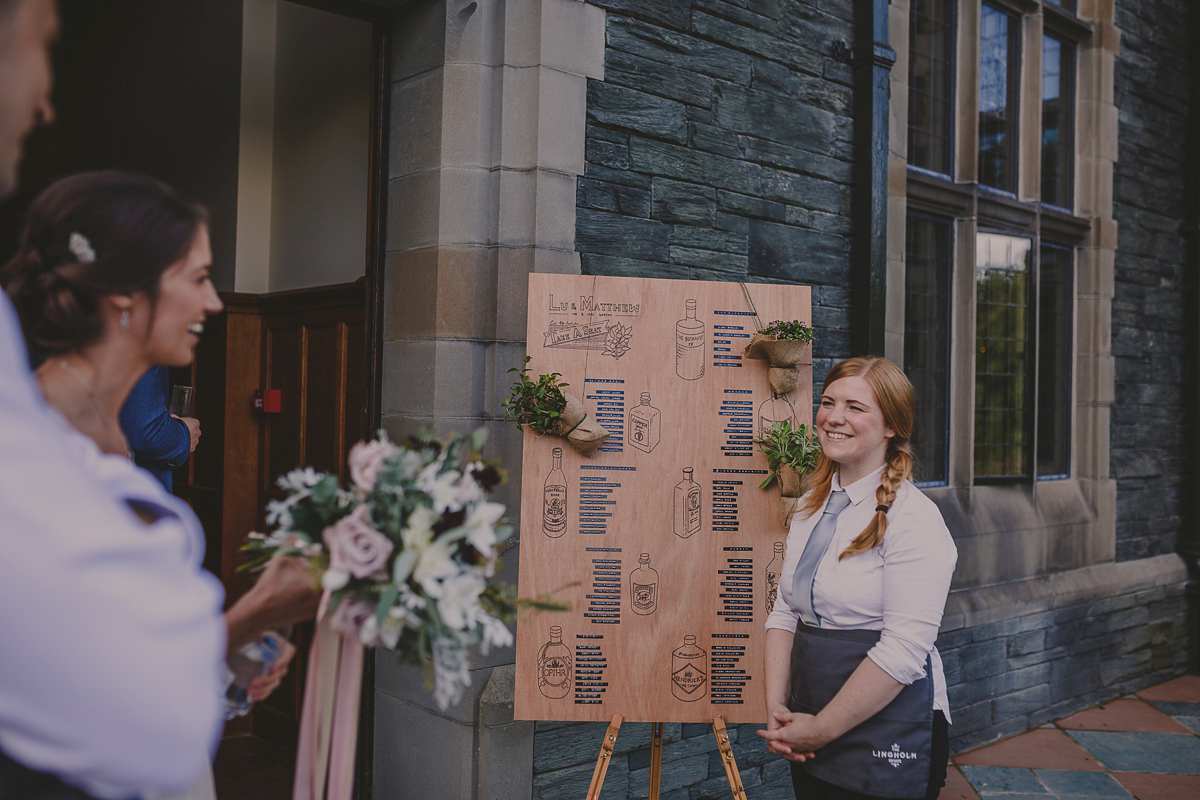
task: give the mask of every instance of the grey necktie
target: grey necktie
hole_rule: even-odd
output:
[[[799,559],[793,579],[791,597],[792,604],[799,612],[801,620],[807,625],[818,626],[818,618],[813,610],[812,595],[815,572],[834,535],[838,515],[849,505],[849,498],[843,489],[831,493],[823,513],[813,530]]]

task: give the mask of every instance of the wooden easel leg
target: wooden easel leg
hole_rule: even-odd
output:
[[[598,800],[615,745],[616,738],[623,719],[622,715],[614,714],[606,731],[592,779],[586,796],[587,800]]]
[[[712,727],[717,741],[723,766],[735,800],[746,800],[746,796],[734,758],[724,720],[720,715],[713,719]]]
[[[649,769],[648,800],[659,800],[663,743],[663,722],[652,723],[651,759]]]

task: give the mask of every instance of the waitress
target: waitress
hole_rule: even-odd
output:
[[[911,484],[912,458],[910,444],[915,408],[913,386],[899,368],[883,358],[863,357],[841,361],[826,375],[816,425],[822,452],[790,528],[778,599],[767,621],[765,664],[767,729],[759,732],[770,750],[791,761],[796,798],[838,800],[880,797],[936,800],[946,778],[949,709],[941,660],[934,646],[957,557],[955,545],[936,506]]]

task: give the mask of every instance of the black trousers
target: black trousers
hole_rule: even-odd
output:
[[[875,796],[858,793],[835,786],[811,776],[800,764],[793,762],[791,766],[792,783],[797,800],[882,800]],[[933,715],[932,730],[932,744],[929,786],[923,800],[936,800],[945,784],[946,780],[949,750],[948,724],[943,712],[935,710]]]
[[[92,800],[89,795],[64,783],[53,775],[37,772],[24,766],[0,752],[0,800]]]

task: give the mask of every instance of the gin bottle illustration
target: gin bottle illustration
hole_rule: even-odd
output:
[[[567,519],[567,499],[566,480],[562,468],[562,448],[553,448],[553,467],[546,479],[544,486],[543,521],[543,529],[547,536],[556,538],[562,535],[566,529]]]
[[[651,559],[648,553],[642,553],[638,559],[639,567],[630,573],[630,594],[632,606],[635,613],[641,615],[648,615],[653,613],[657,607],[659,587],[659,577],[658,572],[649,566]]]
[[[538,670],[538,686],[541,693],[547,698],[558,699],[565,697],[570,692],[572,685],[572,662],[571,653],[567,645],[562,642],[562,628],[553,625],[550,629],[550,640],[539,651],[537,666]]]
[[[685,635],[683,645],[672,652],[672,693],[678,699],[689,702],[700,700],[706,695],[708,674],[707,653],[696,645],[696,637],[692,635]]]
[[[704,376],[705,368],[705,324],[697,319],[696,312],[697,305],[695,299],[688,299],[685,304],[686,316],[677,322],[676,370],[679,377],[688,380],[696,380]]]
[[[646,453],[651,453],[660,441],[661,415],[659,409],[650,406],[650,392],[642,392],[640,398],[640,405],[634,407],[629,413],[628,435],[630,444]]]
[[[770,432],[776,422],[787,420],[793,429],[797,424],[794,407],[784,396],[773,395],[760,405],[758,413],[758,430],[759,436],[764,436]]]
[[[774,542],[774,552],[773,557],[766,567],[766,610],[769,614],[775,605],[778,591],[780,576],[783,567],[784,555],[784,542]]]
[[[682,538],[687,538],[700,531],[701,524],[701,493],[699,484],[692,479],[693,471],[691,467],[683,468],[684,479],[674,488],[674,533]]]

